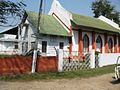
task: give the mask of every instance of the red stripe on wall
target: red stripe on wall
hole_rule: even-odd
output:
[[[79,35],[78,44],[78,48],[80,53],[84,52],[83,51],[83,46],[82,35],[82,31],[79,31],[78,35],[79,33],[78,37]]]
[[[72,32],[72,24],[70,27],[70,32]]]
[[[117,53],[117,38],[115,34],[114,37],[114,53]]]
[[[104,35],[104,40],[105,38],[104,42],[105,40],[104,50],[105,48],[105,53],[108,53],[108,39],[107,41],[108,37],[106,32]]]
[[[70,44],[69,52],[71,56],[72,54],[72,37],[70,37],[69,40],[69,46]]]
[[[95,49],[96,51],[96,47],[95,36],[95,32],[92,32],[92,49]]]

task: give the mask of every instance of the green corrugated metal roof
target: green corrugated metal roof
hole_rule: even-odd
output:
[[[99,19],[87,16],[85,16],[77,14],[72,13],[73,18],[73,22],[78,25],[82,26],[91,27],[104,30],[108,31],[117,32],[118,32],[119,34],[120,30],[117,29],[106,23]]]
[[[64,28],[53,16],[49,15],[43,15],[41,16],[40,29],[40,33],[43,34],[53,35],[64,36],[71,36],[71,34],[67,32]],[[31,23],[32,27],[36,28],[37,30],[37,21],[38,13],[32,12],[27,12],[28,16],[28,21]]]

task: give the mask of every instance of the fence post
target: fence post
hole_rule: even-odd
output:
[[[63,71],[63,50],[61,49],[56,50],[58,51],[58,71],[61,72]]]
[[[33,56],[32,67],[31,73],[35,73],[36,67],[37,54],[37,50],[34,50]]]
[[[95,50],[94,49],[90,51],[90,66],[91,68],[95,68]]]

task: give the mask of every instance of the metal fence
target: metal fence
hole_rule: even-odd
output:
[[[63,63],[63,71],[67,71],[78,70],[86,69],[90,69],[90,53],[85,54],[85,56],[80,55],[79,57],[78,53],[77,51],[75,55],[75,52],[71,52],[74,53],[72,57],[69,53],[64,52],[63,58],[64,56],[63,60],[64,58]]]

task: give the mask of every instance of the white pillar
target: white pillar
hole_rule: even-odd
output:
[[[90,51],[90,64],[91,68],[95,68],[95,50],[94,49]]]
[[[21,26],[19,24],[18,29],[18,42],[19,40],[18,45],[18,49],[19,49],[18,53],[21,54],[22,54],[22,45],[21,34],[20,35],[21,31]]]
[[[37,55],[37,50],[34,50],[33,56],[32,67],[31,73],[35,73],[36,67]]]
[[[28,33],[28,51],[31,50],[31,39],[32,41],[31,34],[31,29],[29,29],[29,24],[27,29]]]
[[[61,72],[63,71],[63,50],[61,49],[56,50],[58,51],[58,71]]]

